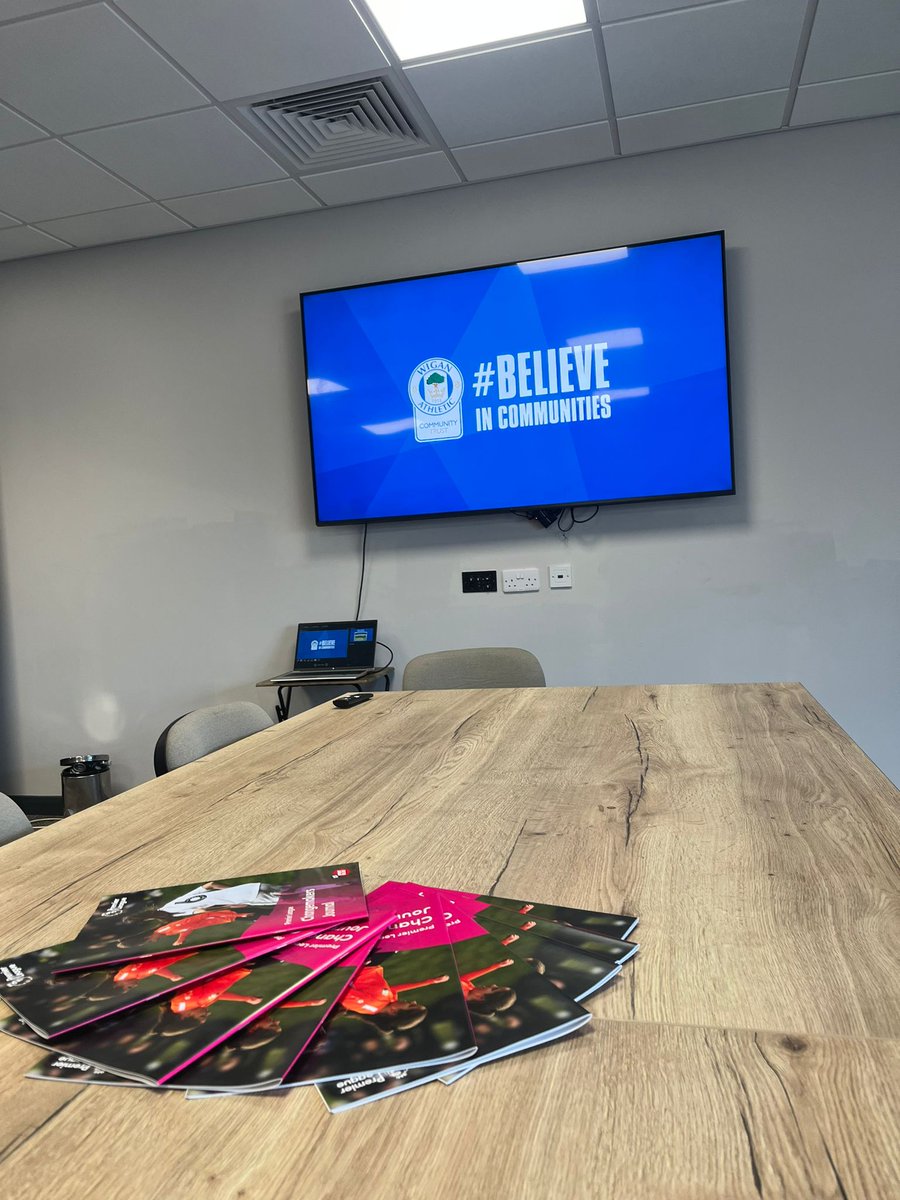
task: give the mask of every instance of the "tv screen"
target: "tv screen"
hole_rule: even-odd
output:
[[[724,234],[716,233],[306,294],[301,297],[317,523],[328,524],[733,493],[733,474],[724,273]]]

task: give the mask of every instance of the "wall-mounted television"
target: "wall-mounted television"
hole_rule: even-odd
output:
[[[732,494],[734,490],[723,232],[713,233],[303,294],[301,300],[316,514],[318,525]]]

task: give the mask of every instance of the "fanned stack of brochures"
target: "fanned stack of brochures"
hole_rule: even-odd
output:
[[[639,947],[626,939],[638,922],[634,917],[391,881],[365,895],[356,862],[224,880],[104,897],[76,939],[0,962],[0,994],[13,1013],[0,1021],[0,1030],[47,1051],[28,1078],[183,1090],[190,1100],[315,1085],[330,1111],[338,1112],[434,1081],[450,1084],[483,1064],[556,1040],[585,1024],[593,1015],[579,1003],[609,983]]]

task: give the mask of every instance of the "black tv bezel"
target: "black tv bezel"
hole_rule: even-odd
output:
[[[481,265],[474,267],[383,279],[308,291],[299,293],[304,374],[311,469],[316,527],[408,521],[509,513],[519,514],[542,509],[558,509],[590,507],[604,507],[609,505],[731,496],[736,494],[732,392],[728,310],[728,296],[724,229],[587,249]],[[323,520],[320,515],[312,416],[307,369],[307,350],[304,302],[307,297],[396,283],[458,275],[516,265],[523,262],[536,262],[622,248],[628,249],[714,237],[719,237],[723,292],[723,314],[728,415],[731,488],[709,491],[672,493],[592,500],[559,501],[555,500],[537,501],[509,507],[472,509],[456,509],[448,511]]]

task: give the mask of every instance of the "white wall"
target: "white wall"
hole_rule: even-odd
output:
[[[168,720],[195,706],[237,696],[272,701],[252,683],[289,663],[296,620],[351,615],[355,599],[360,529],[314,527],[302,396],[297,291],[721,228],[727,229],[738,496],[607,508],[567,541],[510,515],[372,526],[365,614],[376,616],[399,661],[431,648],[484,643],[526,645],[541,657],[551,684],[802,679],[886,773],[900,777],[896,731],[900,610],[896,284],[897,119],[888,118],[673,152],[368,205],[7,264],[0,271],[0,356],[3,398],[0,452],[3,575],[0,714],[6,711],[0,788],[17,793],[57,792],[59,756],[78,751],[108,751],[119,790],[149,777],[154,739]],[[573,562],[575,589],[514,597],[461,595],[460,569],[548,564]]]

